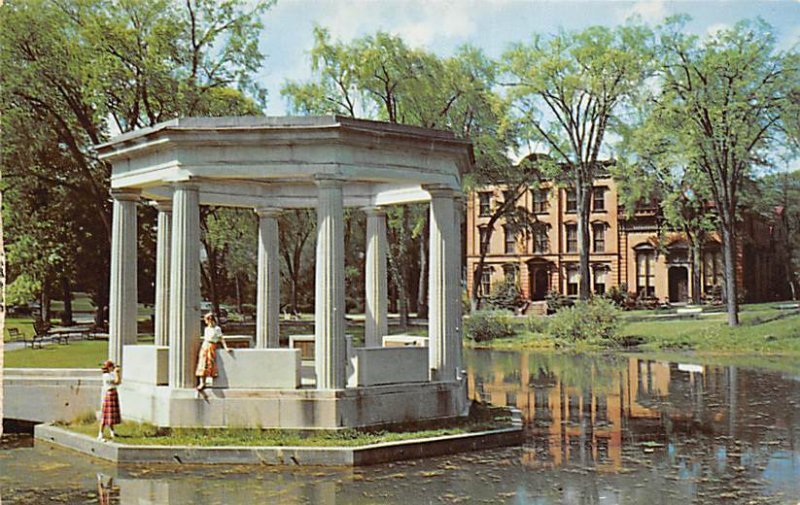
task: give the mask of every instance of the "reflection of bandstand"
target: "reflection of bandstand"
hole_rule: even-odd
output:
[[[444,132],[334,116],[293,118],[194,118],[175,120],[121,136],[97,148],[101,158],[112,164],[113,225],[109,356],[124,366],[120,392],[124,418],[166,426],[252,426],[294,428],[338,428],[462,416],[466,406],[465,382],[461,372],[460,246],[460,175],[472,162],[471,145]],[[221,376],[204,399],[195,398],[193,368],[200,332],[200,204],[253,208],[259,220],[256,348],[219,354]],[[429,347],[381,347],[381,338],[387,334],[386,241],[385,206],[430,201],[429,316]],[[317,211],[316,291],[313,388],[301,388],[299,350],[278,348],[279,301],[278,216],[282,209],[311,207]],[[367,215],[365,347],[346,350],[343,208],[361,207]],[[154,201],[158,209],[155,346],[136,345],[136,202],[143,198]]]

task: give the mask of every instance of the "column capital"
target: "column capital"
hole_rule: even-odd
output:
[[[110,191],[111,196],[114,200],[121,201],[137,201],[140,200],[141,190],[132,188],[112,188]]]
[[[161,212],[172,213],[172,200],[154,200],[150,202],[151,206]]]
[[[366,206],[360,208],[367,216],[372,217],[382,217],[386,216],[386,211],[384,207],[378,206]]]
[[[170,182],[170,186],[175,190],[181,189],[184,190],[194,190],[199,191],[200,187],[200,183],[188,179],[185,180],[174,181]]]
[[[339,188],[343,186],[347,180],[346,178],[340,175],[336,174],[316,174],[314,177],[315,182],[319,188]]]
[[[462,192],[451,187],[443,184],[432,184],[430,185],[423,185],[422,189],[426,191],[430,194],[432,198],[445,198],[449,197],[454,199],[463,196]]]
[[[259,218],[275,218],[279,217],[284,210],[280,208],[264,206],[265,207],[258,207],[253,210],[257,214]]]

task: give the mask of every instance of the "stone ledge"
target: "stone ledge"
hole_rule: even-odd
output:
[[[422,439],[414,439],[351,447],[300,447],[296,446],[260,447],[221,446],[213,447],[181,446],[153,446],[129,445],[112,442],[101,442],[89,436],[72,432],[49,424],[42,424],[35,427],[34,436],[37,443],[41,441],[78,451],[87,455],[117,463],[226,464],[327,466],[363,466],[402,460],[428,457],[521,444],[524,436],[521,425],[515,425],[508,428]]]

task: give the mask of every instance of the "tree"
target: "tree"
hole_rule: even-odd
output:
[[[294,112],[310,114],[341,114],[453,131],[457,136],[471,139],[475,145],[476,163],[479,171],[503,156],[503,165],[509,165],[504,153],[507,146],[498,141],[499,121],[495,108],[497,101],[492,89],[495,71],[494,65],[481,51],[470,47],[460,48],[453,57],[441,58],[425,51],[408,47],[400,38],[381,32],[346,43],[331,40],[327,30],[315,28],[315,46],[311,52],[314,79],[307,83],[287,82],[282,91]],[[388,210],[390,292],[397,293],[402,322],[415,302],[425,300],[425,271],[421,264],[427,242],[421,235],[426,228],[427,213],[414,206],[403,206]],[[411,299],[417,285],[415,300]]]
[[[111,237],[111,208],[108,194],[110,167],[96,158],[92,146],[107,140],[113,128],[125,132],[178,116],[197,114],[216,115],[229,114],[232,104],[238,109],[262,102],[266,94],[251,79],[263,60],[258,50],[259,17],[272,3],[268,1],[229,0],[221,3],[208,0],[190,0],[176,4],[163,0],[132,2],[125,0],[88,0],[82,3],[59,0],[22,0],[6,2],[0,10],[0,119],[4,133],[16,132],[3,143],[4,171],[15,182],[27,179],[66,190],[69,200],[80,203],[70,217],[86,238],[71,280],[90,292],[98,308],[108,303],[108,260]],[[15,193],[7,204],[14,207],[31,204],[32,193]],[[9,243],[14,243],[19,237],[9,232]],[[28,203],[13,199],[28,198]],[[245,93],[258,101],[246,98]]]
[[[723,247],[725,289],[729,326],[738,325],[738,289],[736,279],[736,223],[741,184],[754,166],[767,164],[779,145],[783,125],[782,116],[790,102],[789,92],[796,84],[797,69],[790,58],[776,53],[772,28],[762,21],[744,21],[703,38],[685,33],[686,16],[669,19],[659,32],[659,53],[662,57],[657,74],[659,91],[653,111],[660,137],[680,150],[687,165],[698,167],[711,194],[719,217],[719,226]]]
[[[757,198],[753,198],[750,204],[751,208],[757,212],[773,226],[782,273],[779,278],[775,280],[775,291],[790,292],[793,300],[797,300],[800,295],[800,171],[771,174],[757,180],[759,189]]]
[[[551,158],[562,166],[571,187],[576,192],[578,221],[577,226],[580,261],[579,297],[586,300],[590,294],[589,255],[591,197],[593,182],[600,167],[600,155],[609,144],[608,135],[624,118],[623,114],[649,74],[652,51],[649,43],[650,31],[641,25],[628,24],[611,29],[599,26],[590,27],[580,32],[561,32],[548,39],[536,34],[528,44],[514,44],[503,56],[503,69],[507,75],[513,120],[519,121],[524,139],[536,146],[543,146]]]
[[[303,290],[303,279],[310,281],[306,271],[311,271],[305,264],[311,263],[314,252],[309,240],[316,228],[312,212],[306,209],[293,209],[282,214],[279,220],[279,248],[281,256],[284,260],[284,267],[289,279],[289,311],[293,314],[299,314],[301,290],[313,294],[312,284],[308,281],[308,290]]]

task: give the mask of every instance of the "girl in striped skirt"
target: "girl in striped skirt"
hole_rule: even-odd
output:
[[[102,369],[103,373],[102,382],[102,399],[100,423],[100,429],[98,435],[98,440],[105,440],[104,435],[104,428],[108,425],[111,439],[115,437],[113,426],[121,423],[121,418],[119,401],[116,386],[120,384],[120,369],[110,360],[103,362]]]
[[[203,317],[206,324],[204,332],[203,341],[198,357],[198,361],[195,373],[198,380],[196,388],[198,392],[202,391],[206,387],[207,379],[212,379],[218,376],[218,369],[216,361],[216,350],[221,345],[226,351],[231,352],[223,337],[221,328],[217,324],[216,319],[213,313],[208,313]]]

